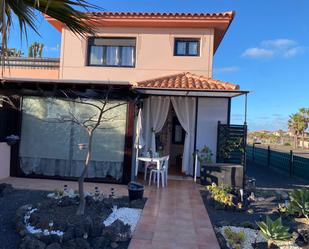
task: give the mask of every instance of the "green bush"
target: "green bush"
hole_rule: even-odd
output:
[[[288,240],[291,238],[291,234],[289,232],[289,228],[282,225],[282,221],[281,217],[280,217],[274,221],[270,218],[267,215],[266,220],[266,222],[257,222],[257,224],[261,231],[263,235],[268,241],[268,245],[270,246],[273,241],[281,241]]]
[[[213,185],[207,186],[208,191],[211,193],[211,197],[216,201],[223,205],[231,207],[235,205],[233,201],[233,197],[234,197],[231,193],[230,195],[231,190],[232,189],[223,185],[223,184],[218,186],[214,183],[211,184]]]
[[[288,142],[286,142],[285,141],[284,146],[290,146],[292,145]]]
[[[302,217],[306,217],[304,218],[309,219],[309,189],[297,189],[295,190],[294,190],[289,194],[290,202],[288,206],[288,212],[291,214],[296,215]]]

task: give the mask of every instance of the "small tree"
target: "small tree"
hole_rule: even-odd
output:
[[[297,113],[290,115],[290,119],[288,121],[288,126],[289,130],[293,133],[294,137],[294,148],[297,148],[298,144],[298,137],[299,135],[304,133],[306,129],[306,122],[302,115],[300,113]]]
[[[77,211],[77,215],[83,215],[85,210],[85,201],[84,182],[92,157],[92,145],[94,134],[97,129],[106,129],[103,125],[104,123],[112,121],[117,117],[115,116],[109,117],[107,114],[116,108],[117,108],[128,103],[124,101],[120,101],[115,103],[111,101],[110,97],[112,90],[110,86],[106,91],[100,92],[101,98],[95,100],[97,101],[89,101],[89,96],[87,97],[74,96],[73,99],[64,93],[67,101],[72,101],[77,104],[85,105],[85,106],[89,107],[89,115],[86,117],[81,117],[70,109],[67,116],[62,116],[57,119],[61,122],[71,122],[79,126],[85,130],[88,136],[88,140],[87,153],[84,165],[84,168],[78,180],[78,188],[80,203]]]

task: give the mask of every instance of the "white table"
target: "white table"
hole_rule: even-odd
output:
[[[160,161],[161,161],[165,158],[163,157],[137,157],[138,161],[142,161],[145,162],[145,168],[144,177],[144,181],[146,181],[147,173],[148,162],[149,163],[155,163],[158,171],[161,168],[160,167]],[[160,173],[158,172],[157,175],[157,182],[160,176]]]

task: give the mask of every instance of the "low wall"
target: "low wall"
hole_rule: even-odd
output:
[[[10,153],[11,149],[10,146],[8,146],[6,142],[1,142],[0,145],[0,179],[2,179],[6,178],[10,176]]]

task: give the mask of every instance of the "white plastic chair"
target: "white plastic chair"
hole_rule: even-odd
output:
[[[144,181],[148,180],[147,179],[148,168],[149,170],[153,169],[154,165],[155,166],[157,165],[153,162],[145,162],[144,175]],[[154,158],[159,157],[159,154],[156,152],[153,153]],[[150,157],[150,155],[148,151],[145,155],[146,157]]]
[[[161,176],[162,187],[168,186],[167,185],[168,167],[169,155],[161,158],[163,159],[159,161],[159,169],[151,169],[149,179],[149,187],[151,184],[151,179],[153,175],[153,182],[154,184],[156,179],[157,181],[157,188],[159,188],[160,184],[160,178]]]

